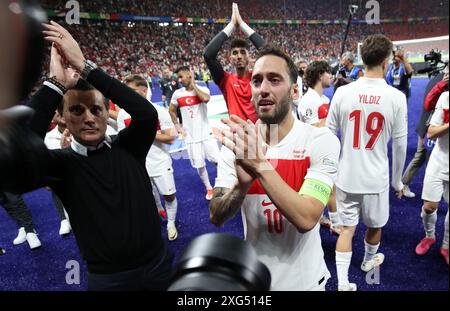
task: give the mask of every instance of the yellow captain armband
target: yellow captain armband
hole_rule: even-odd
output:
[[[320,201],[324,206],[326,205],[328,201],[332,191],[332,187],[329,186],[329,185],[317,180],[313,179],[306,179],[303,184],[300,190],[299,194],[302,195],[306,195],[314,198]]]

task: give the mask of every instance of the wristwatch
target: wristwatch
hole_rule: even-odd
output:
[[[89,60],[85,60],[84,62],[85,66],[83,70],[80,75],[83,80],[86,80],[89,75],[91,72],[92,71],[98,68],[98,66],[93,62]]]

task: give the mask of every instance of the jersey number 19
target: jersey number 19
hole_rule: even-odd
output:
[[[383,129],[384,118],[382,114],[378,112],[373,112],[368,115],[366,122],[365,121],[366,127],[365,129],[370,138],[364,149],[372,150],[378,139]],[[354,128],[353,145],[353,149],[360,149],[361,122],[362,120],[361,114],[362,110],[356,110],[349,114],[349,120],[355,122]]]

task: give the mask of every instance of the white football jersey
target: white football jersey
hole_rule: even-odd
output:
[[[318,123],[321,119],[325,119],[327,117],[328,109],[330,101],[328,97],[324,95],[320,96],[313,88],[309,88],[305,94],[300,101],[298,108],[298,112],[300,117],[300,120],[306,123],[310,124],[314,124]]]
[[[336,185],[342,190],[349,193],[362,193],[366,194],[383,192],[389,189],[389,167],[387,146],[390,139],[405,136],[408,130],[406,97],[402,92],[388,85],[384,79],[372,79],[363,77],[354,82],[339,88],[333,97],[326,124],[335,134],[340,128],[342,149],[339,164],[339,171]]]
[[[185,138],[186,143],[194,143],[206,140],[210,138],[211,130],[209,123],[207,112],[207,104],[200,101],[195,90],[187,91],[185,87],[178,89],[174,92],[170,103],[175,106],[179,106],[182,115],[183,123],[183,127],[187,135]],[[202,91],[208,94],[210,94],[209,88],[198,86]]]
[[[57,125],[56,127],[47,133],[45,137],[44,142],[48,149],[53,150],[57,149],[61,149],[61,143],[62,133],[59,132],[58,127]]]
[[[150,177],[155,177],[163,175],[169,172],[173,172],[172,164],[172,160],[170,155],[164,143],[158,142],[155,140],[152,145],[146,158],[146,165],[147,171]],[[165,109],[157,105],[153,104],[158,113],[158,122],[157,131],[169,129],[174,129],[174,126],[169,114]],[[119,131],[129,126],[131,122],[131,116],[123,109],[121,109],[118,114],[117,123],[118,123]]]
[[[302,234],[288,221],[271,201],[259,181],[255,181],[246,195],[241,208],[243,218],[245,238],[254,248],[260,261],[264,263],[270,271],[272,276],[271,290],[309,290],[318,286],[320,281],[325,281],[331,276],[325,264],[318,223],[310,232]],[[332,187],[336,175],[340,148],[339,140],[326,128],[317,128],[299,121],[295,120],[294,126],[285,138],[276,145],[268,148],[266,155],[272,165],[287,184],[294,190],[299,192],[305,179],[313,179],[318,180]],[[215,187],[233,188],[237,181],[234,153],[226,147],[222,147]]]
[[[445,134],[437,139],[436,144],[432,151],[426,170],[426,174],[439,178],[446,181],[449,181],[449,133],[448,130]],[[434,113],[430,122],[430,125],[439,126],[449,122],[449,92],[447,91],[442,93],[436,105]]]

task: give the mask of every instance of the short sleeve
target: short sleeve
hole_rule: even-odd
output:
[[[179,94],[178,96],[179,93],[177,89],[173,94],[171,98],[170,104],[176,106],[180,105],[178,103],[178,98]]]
[[[167,110],[163,109],[158,109],[158,113],[160,124],[161,130],[165,130],[174,128],[174,125],[169,114]]]
[[[430,121],[430,125],[439,126],[444,124],[445,122],[445,117],[444,108],[446,105],[446,100],[448,104],[449,96],[449,92],[446,92],[442,93],[436,105],[435,111]],[[448,109],[448,105],[447,103],[447,107]]]
[[[237,182],[237,176],[235,164],[235,156],[233,152],[228,148],[222,145],[220,157],[218,164],[217,171],[217,177],[215,181],[215,188],[223,188],[232,189]]]
[[[127,127],[127,123],[128,123],[131,121],[131,117],[124,109],[120,109],[118,114],[117,121],[118,130],[119,132]],[[128,121],[129,119],[130,121]]]
[[[338,139],[328,128],[320,128],[317,136],[311,143],[308,149],[310,150],[310,166],[304,179],[313,179],[319,181],[332,187],[337,177],[339,157],[341,145]]]

